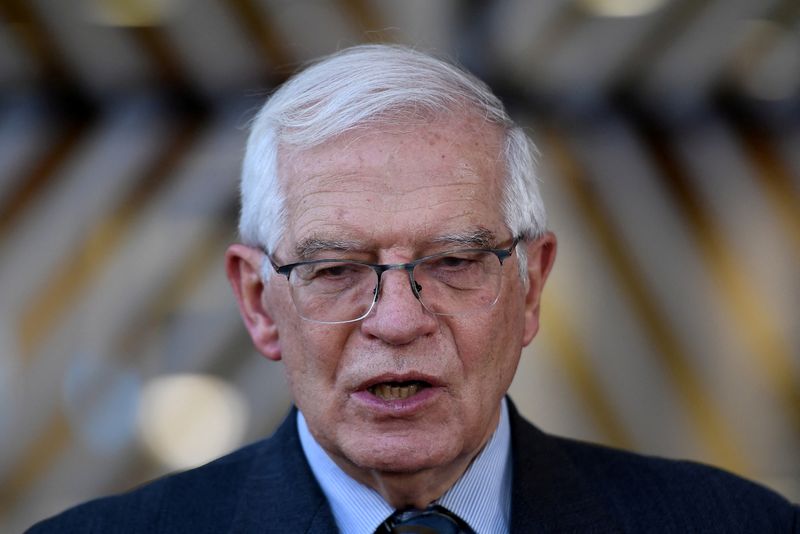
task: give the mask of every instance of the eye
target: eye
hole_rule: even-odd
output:
[[[363,266],[357,264],[347,263],[322,263],[309,266],[311,267],[310,271],[306,276],[306,278],[311,279],[319,278],[324,279],[337,279],[352,276],[359,273],[363,270]]]
[[[484,284],[491,265],[486,252],[461,251],[433,257],[422,264],[416,273],[417,280],[422,280],[422,287],[426,286],[424,280],[434,281],[452,289],[471,289],[480,287]]]
[[[436,270],[441,270],[454,271],[466,269],[475,264],[476,261],[474,257],[469,255],[447,255],[435,259],[430,262],[431,267]]]

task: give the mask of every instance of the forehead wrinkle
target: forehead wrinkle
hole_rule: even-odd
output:
[[[468,186],[480,183],[477,179],[475,182],[455,184],[428,184],[406,188],[402,191],[396,190],[361,188],[358,192],[371,194],[370,200],[362,205],[354,205],[348,196],[357,192],[342,190],[311,190],[304,195],[295,195],[291,200],[292,210],[305,226],[314,221],[323,224],[331,222],[325,219],[332,216],[325,211],[344,209],[350,213],[364,210],[388,214],[423,208],[432,209],[463,202],[475,201],[479,194],[477,190]],[[449,191],[447,195],[431,194],[435,190]],[[320,217],[313,217],[316,212]]]
[[[386,161],[366,163],[362,157],[354,155],[344,167],[340,166],[346,162],[338,161],[321,161],[309,162],[310,167],[302,164],[302,153],[294,161],[293,172],[300,177],[303,184],[328,184],[326,190],[338,191],[335,186],[339,184],[347,184],[352,181],[357,181],[364,191],[383,192],[390,188],[401,192],[409,190],[402,187],[406,182],[387,179],[390,174],[390,167],[398,165],[397,159],[393,156],[395,152],[399,151],[399,147],[391,147],[390,152],[391,156]],[[482,181],[482,173],[471,163],[463,160],[440,168],[438,157],[428,169],[422,169],[412,170],[407,167],[402,168],[404,172],[422,175],[429,174],[442,177],[448,177],[464,179],[471,178],[476,182]],[[443,151],[442,157],[457,155],[457,151]],[[324,168],[329,165],[340,167],[334,171]],[[374,184],[373,188],[368,186]]]
[[[347,177],[339,175],[315,175],[310,177],[306,177],[299,183],[288,191],[286,199],[299,205],[307,203],[307,200],[322,195],[340,194],[348,192],[344,185],[347,181]],[[324,207],[324,204],[319,205]]]
[[[486,178],[467,165],[459,168],[456,174],[439,171],[416,171],[404,170],[405,174],[424,176],[430,179],[430,182],[416,186],[409,186],[407,179],[401,180],[392,178],[385,168],[382,176],[379,171],[373,174],[362,171],[357,171],[346,173],[322,173],[304,178],[305,186],[311,186],[314,192],[308,193],[301,191],[293,192],[293,196],[306,196],[329,193],[353,193],[356,185],[355,191],[382,194],[401,194],[412,193],[421,189],[433,189],[481,184]],[[436,178],[443,178],[452,180],[444,183],[437,183]]]

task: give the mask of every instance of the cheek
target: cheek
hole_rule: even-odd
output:
[[[334,390],[347,335],[343,328],[334,326],[316,325],[296,317],[291,320],[285,320],[279,327],[281,334],[281,343],[284,364],[290,387],[295,397],[308,397],[319,398]]]
[[[487,387],[500,389],[504,393],[514,376],[521,352],[524,329],[523,312],[524,308],[522,300],[511,295],[506,295],[510,297],[506,302],[506,306],[498,307],[490,320],[485,321],[486,327],[474,341],[483,347],[483,355],[475,356],[480,358],[480,367]]]
[[[498,308],[490,317],[476,317],[472,320],[464,320],[452,325],[454,337],[465,377],[473,386],[488,392],[497,388],[499,383],[505,383],[513,373],[520,349],[519,320],[517,316],[509,311]]]

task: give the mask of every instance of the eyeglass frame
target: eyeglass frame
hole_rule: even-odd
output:
[[[406,263],[382,264],[376,264],[360,260],[344,259],[330,259],[326,258],[315,260],[308,260],[286,264],[279,267],[266,249],[262,249],[276,273],[285,276],[289,282],[292,270],[301,266],[328,263],[353,263],[372,268],[376,274],[378,280],[373,292],[373,298],[371,304],[364,314],[356,318],[342,321],[321,321],[305,317],[298,312],[299,316],[305,320],[321,324],[343,324],[355,322],[365,319],[373,310],[381,292],[382,273],[392,270],[405,270],[408,276],[412,293],[425,309],[436,315],[460,315],[434,312],[426,306],[419,293],[419,285],[414,278],[413,272],[416,266],[431,259],[459,253],[490,253],[496,255],[502,267],[504,261],[512,255],[518,243],[522,240],[522,236],[515,236],[509,248],[477,248],[455,249],[421,257]],[[499,294],[487,308],[495,305]],[[294,302],[294,295],[291,300]]]

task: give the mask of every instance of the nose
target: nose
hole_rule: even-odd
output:
[[[437,318],[424,308],[410,287],[408,274],[400,270],[387,270],[382,275],[378,299],[371,313],[361,323],[362,332],[366,335],[378,339],[390,345],[402,345],[410,343],[419,337],[427,335],[435,331],[437,327]]]

